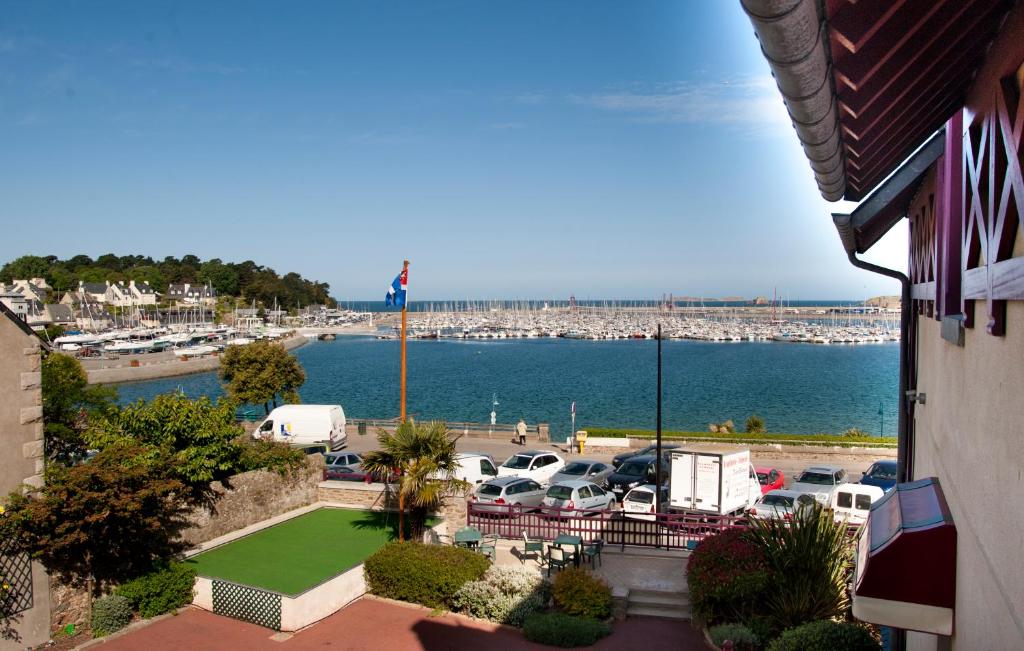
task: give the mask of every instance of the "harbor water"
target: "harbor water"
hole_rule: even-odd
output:
[[[656,340],[591,341],[562,339],[450,340],[410,340],[408,344],[408,412],[419,418],[483,423],[489,420],[493,395],[497,397],[497,422],[512,423],[523,417],[528,423],[549,422],[553,437],[565,436],[570,430],[570,404],[577,402],[577,428],[604,427],[655,429]],[[664,428],[673,430],[706,431],[710,423],[732,419],[739,430],[751,413],[762,416],[770,432],[803,433],[837,433],[855,427],[871,434],[895,435],[899,345],[892,343],[826,346],[798,343],[750,342],[719,343],[683,340],[664,341]],[[307,380],[300,392],[303,402],[341,404],[350,418],[390,418],[398,416],[399,341],[364,337],[340,337],[334,342],[313,342],[294,351],[306,370]],[[128,402],[179,389],[189,396],[219,397],[222,392],[216,372],[119,385],[121,402]]]

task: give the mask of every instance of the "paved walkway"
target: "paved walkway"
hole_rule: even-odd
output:
[[[449,614],[432,617],[429,609],[364,598],[326,619],[283,640],[274,640],[272,630],[190,608],[139,630],[92,647],[100,651],[265,651],[302,651],[328,648],[334,651],[375,650],[379,649],[445,651],[492,649],[511,650],[536,650],[553,648],[528,642],[520,632],[488,623]],[[610,651],[642,647],[646,651],[672,650],[677,651],[708,650],[702,636],[685,622],[646,618],[631,618],[615,624],[614,633],[589,649]]]

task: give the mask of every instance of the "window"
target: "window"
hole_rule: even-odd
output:
[[[600,487],[595,485],[590,487],[590,489],[594,497],[601,497],[607,493]]]
[[[511,469],[525,470],[529,468],[532,460],[529,456],[521,455],[512,455],[502,466]]]
[[[772,495],[770,494],[763,497],[761,501],[762,504],[768,506],[780,506],[789,507],[793,505],[793,499],[794,498],[782,495]]]
[[[502,491],[502,487],[489,484],[482,484],[477,491],[479,495],[482,495],[496,497],[501,495]]]
[[[576,476],[582,476],[587,472],[588,464],[580,462],[572,462],[562,469],[561,473],[564,474]]]
[[[654,494],[647,491],[631,491],[628,497],[629,501],[637,502],[646,504],[650,504],[654,502]]]
[[[607,465],[599,463],[594,465],[591,469],[589,474],[593,475],[602,472],[607,469]]]
[[[572,498],[572,489],[566,486],[557,485],[549,488],[546,494],[547,497],[560,500],[567,500]]]
[[[851,508],[853,503],[853,497],[851,493],[845,492],[839,492],[837,495],[837,507],[842,508]]]
[[[769,474],[769,478],[770,482],[774,483],[778,478],[778,473],[776,470],[772,470]]]
[[[872,500],[870,495],[866,495],[858,494],[856,497],[856,509],[861,510],[869,510],[871,506]]]
[[[524,491],[537,491],[543,489],[537,482],[531,481],[527,481],[524,485],[522,489]]]
[[[589,499],[592,495],[589,487],[583,486],[578,489],[578,494],[581,499]]]
[[[480,466],[481,474],[486,475],[493,476],[497,476],[497,471],[493,465],[489,460],[485,459],[480,459]]]
[[[272,432],[274,424],[272,420],[268,420],[261,426],[260,431],[263,432]]]
[[[834,482],[834,476],[825,473],[819,472],[804,471],[797,480],[800,483],[804,483],[818,485],[832,485]]]
[[[541,457],[542,461],[541,465],[545,466],[550,465],[556,462],[555,456],[550,455],[545,455]]]
[[[506,489],[506,495],[513,495],[518,494],[524,491],[525,483],[521,482],[510,484]]]
[[[845,470],[841,470],[835,473],[835,481],[837,484],[842,483],[846,475],[846,474]]]

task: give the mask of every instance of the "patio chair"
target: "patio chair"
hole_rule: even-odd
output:
[[[582,551],[583,560],[591,562],[590,563],[593,570],[595,567],[595,558],[598,562],[598,564],[603,565],[601,554],[604,545],[604,541],[601,539],[596,539],[585,544]]]
[[[563,569],[573,563],[573,554],[564,550],[560,547],[553,545],[548,546],[547,566],[547,576],[550,578],[552,568]]]
[[[496,549],[499,536],[495,534],[485,534],[482,538],[476,550],[476,551],[489,557],[492,561],[496,561]]]
[[[523,553],[520,557],[521,563],[525,565],[525,557],[527,554],[536,553],[539,562],[543,565],[544,561],[544,542],[541,540],[530,540],[526,530],[522,530],[522,535],[524,543]]]

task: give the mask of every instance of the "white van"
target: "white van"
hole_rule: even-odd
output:
[[[345,413],[340,405],[284,405],[273,410],[265,420],[261,422],[253,434],[254,438],[270,438],[298,447],[324,445],[331,450],[336,450],[345,446],[347,441]]]
[[[846,520],[847,524],[858,525],[866,522],[872,504],[883,497],[885,491],[880,487],[855,483],[845,483],[836,487],[831,497],[829,505],[837,522]]]
[[[494,478],[498,475],[498,471],[489,456],[473,453],[457,453],[456,460],[458,466],[454,474],[455,478],[471,484],[479,484]],[[443,479],[440,472],[434,478]]]

